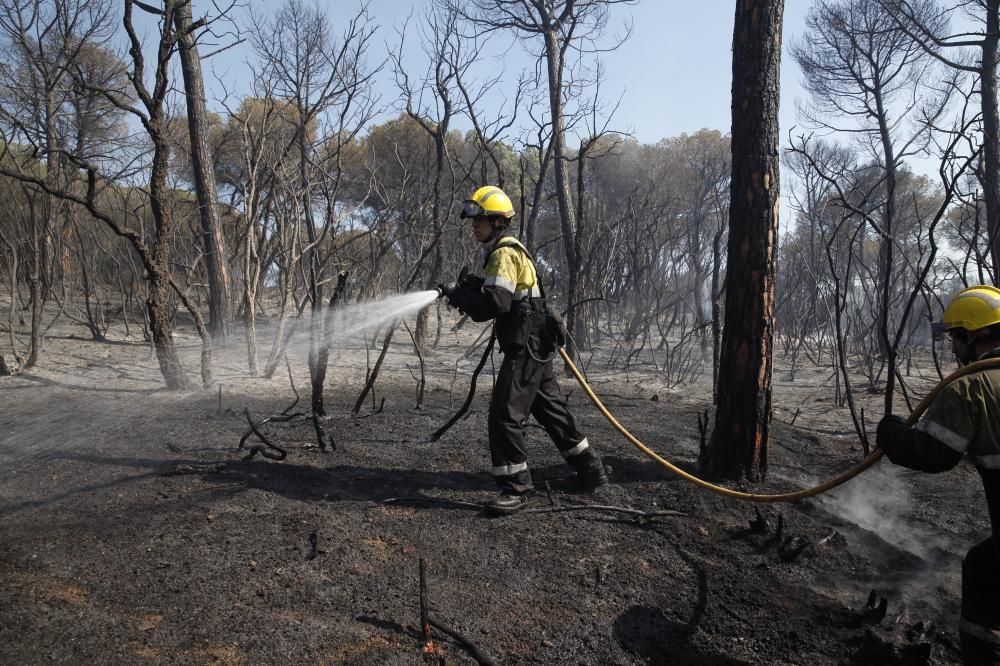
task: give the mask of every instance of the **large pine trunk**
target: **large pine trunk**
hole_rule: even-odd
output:
[[[986,32],[983,43],[981,63],[981,105],[983,120],[983,161],[981,175],[987,218],[987,228],[992,242],[990,250],[992,257],[994,284],[1000,285],[1000,116],[998,112],[997,85],[997,60],[1000,47],[1000,0],[986,0]]]
[[[701,460],[703,470],[713,478],[760,480],[766,475],[771,396],[775,274],[774,257],[778,227],[779,180],[778,129],[779,78],[783,0],[738,0],[734,26],[732,105],[732,170],[725,317],[717,394],[715,428]]]
[[[217,187],[208,137],[209,133],[208,118],[200,59],[192,26],[192,13],[190,1],[178,4],[173,18],[177,29],[182,73],[184,82],[194,181],[198,203],[209,292],[210,330],[215,340],[225,340],[232,320],[232,310],[230,298],[230,279],[227,250],[216,201]]]

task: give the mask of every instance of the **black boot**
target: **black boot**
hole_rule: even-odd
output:
[[[531,493],[517,493],[508,490],[504,490],[495,498],[490,502],[484,505],[484,510],[488,513],[495,515],[508,515],[518,511],[533,503],[533,498]]]
[[[566,485],[571,492],[582,492],[591,491],[606,485],[609,483],[608,471],[599,457],[588,450],[578,456],[574,456],[567,461],[576,470],[576,474],[566,479]]]
[[[575,475],[568,480],[573,488],[579,491],[591,491],[609,484],[609,476],[605,467],[599,463],[598,466],[579,471]]]

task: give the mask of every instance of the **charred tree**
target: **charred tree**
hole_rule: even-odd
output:
[[[1000,284],[1000,112],[998,108],[997,77],[997,64],[1000,57],[1000,0],[981,0],[975,3],[958,3],[942,12],[938,6],[922,0],[880,0],[880,4],[902,30],[926,52],[951,69],[972,74],[978,78],[982,129],[982,157],[977,177],[982,184],[986,218],[986,228],[992,267],[993,284]],[[944,16],[960,9],[985,27],[983,31],[946,34]],[[952,58],[946,52],[957,50],[961,53],[970,48],[980,50],[980,56],[969,61],[960,57]]]
[[[485,33],[506,30],[521,38],[538,41],[538,69],[546,73],[548,104],[551,128],[551,160],[554,172],[554,183],[567,270],[566,303],[571,306],[580,300],[581,282],[579,278],[584,260],[576,237],[580,230],[571,188],[566,139],[567,101],[572,87],[564,84],[576,74],[566,56],[568,51],[582,50],[582,44],[598,40],[603,35],[612,5],[633,4],[633,0],[563,0],[544,2],[533,0],[476,0],[460,3],[449,0],[449,5],[456,8],[460,15],[470,20]],[[580,322],[579,311],[574,309],[567,320],[567,327],[572,335]],[[606,49],[615,50],[617,44]]]
[[[194,32],[204,21],[193,22],[190,0],[177,2],[173,17],[178,35],[179,52],[187,107],[187,116],[191,150],[192,173],[198,202],[202,247],[204,253],[209,295],[209,327],[212,337],[223,340],[228,333],[232,317],[228,256],[217,204],[217,188],[209,139],[209,126],[200,58]]]
[[[759,481],[766,475],[771,396],[775,274],[774,256],[778,227],[779,182],[778,128],[779,81],[783,0],[737,0],[733,45],[732,121],[732,169],[725,322],[722,340],[715,427],[700,464],[710,477]]]

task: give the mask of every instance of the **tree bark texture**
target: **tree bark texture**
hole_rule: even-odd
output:
[[[578,232],[576,217],[573,209],[569,175],[566,167],[565,144],[565,131],[562,94],[563,57],[556,25],[552,25],[545,33],[545,54],[547,67],[549,100],[552,123],[552,155],[556,180],[556,190],[563,241],[567,262],[567,271],[570,277],[566,298],[568,307],[579,300],[579,282],[577,278],[580,270],[576,236]],[[566,324],[571,335],[575,332],[576,314],[571,313]],[[567,351],[572,358],[574,354],[574,346],[569,344]]]
[[[986,30],[983,42],[981,68],[981,105],[983,120],[983,161],[981,177],[987,218],[987,228],[990,240],[990,250],[992,257],[994,284],[1000,285],[1000,114],[998,114],[997,85],[997,63],[1000,47],[1000,0],[986,0]]]
[[[778,123],[779,81],[783,0],[737,0],[733,45],[732,125],[732,169],[725,322],[723,333],[714,432],[701,460],[703,469],[714,478],[761,480],[766,474],[771,395],[775,278],[774,256],[778,229],[779,184]]]
[[[197,196],[202,234],[202,247],[205,257],[209,294],[209,328],[213,337],[223,340],[228,333],[232,319],[230,292],[231,281],[227,260],[228,256],[217,204],[217,188],[209,139],[209,127],[200,57],[192,28],[191,1],[185,0],[178,3],[174,16],[174,21],[178,34],[179,53],[184,83],[194,182]]]

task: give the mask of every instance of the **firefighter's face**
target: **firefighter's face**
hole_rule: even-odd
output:
[[[478,242],[485,242],[490,239],[493,232],[493,224],[489,217],[483,216],[476,216],[473,221],[473,232],[475,237]]]
[[[951,341],[953,352],[961,367],[975,360],[975,358],[970,358],[972,351],[971,346],[964,331],[949,332],[949,337]]]

